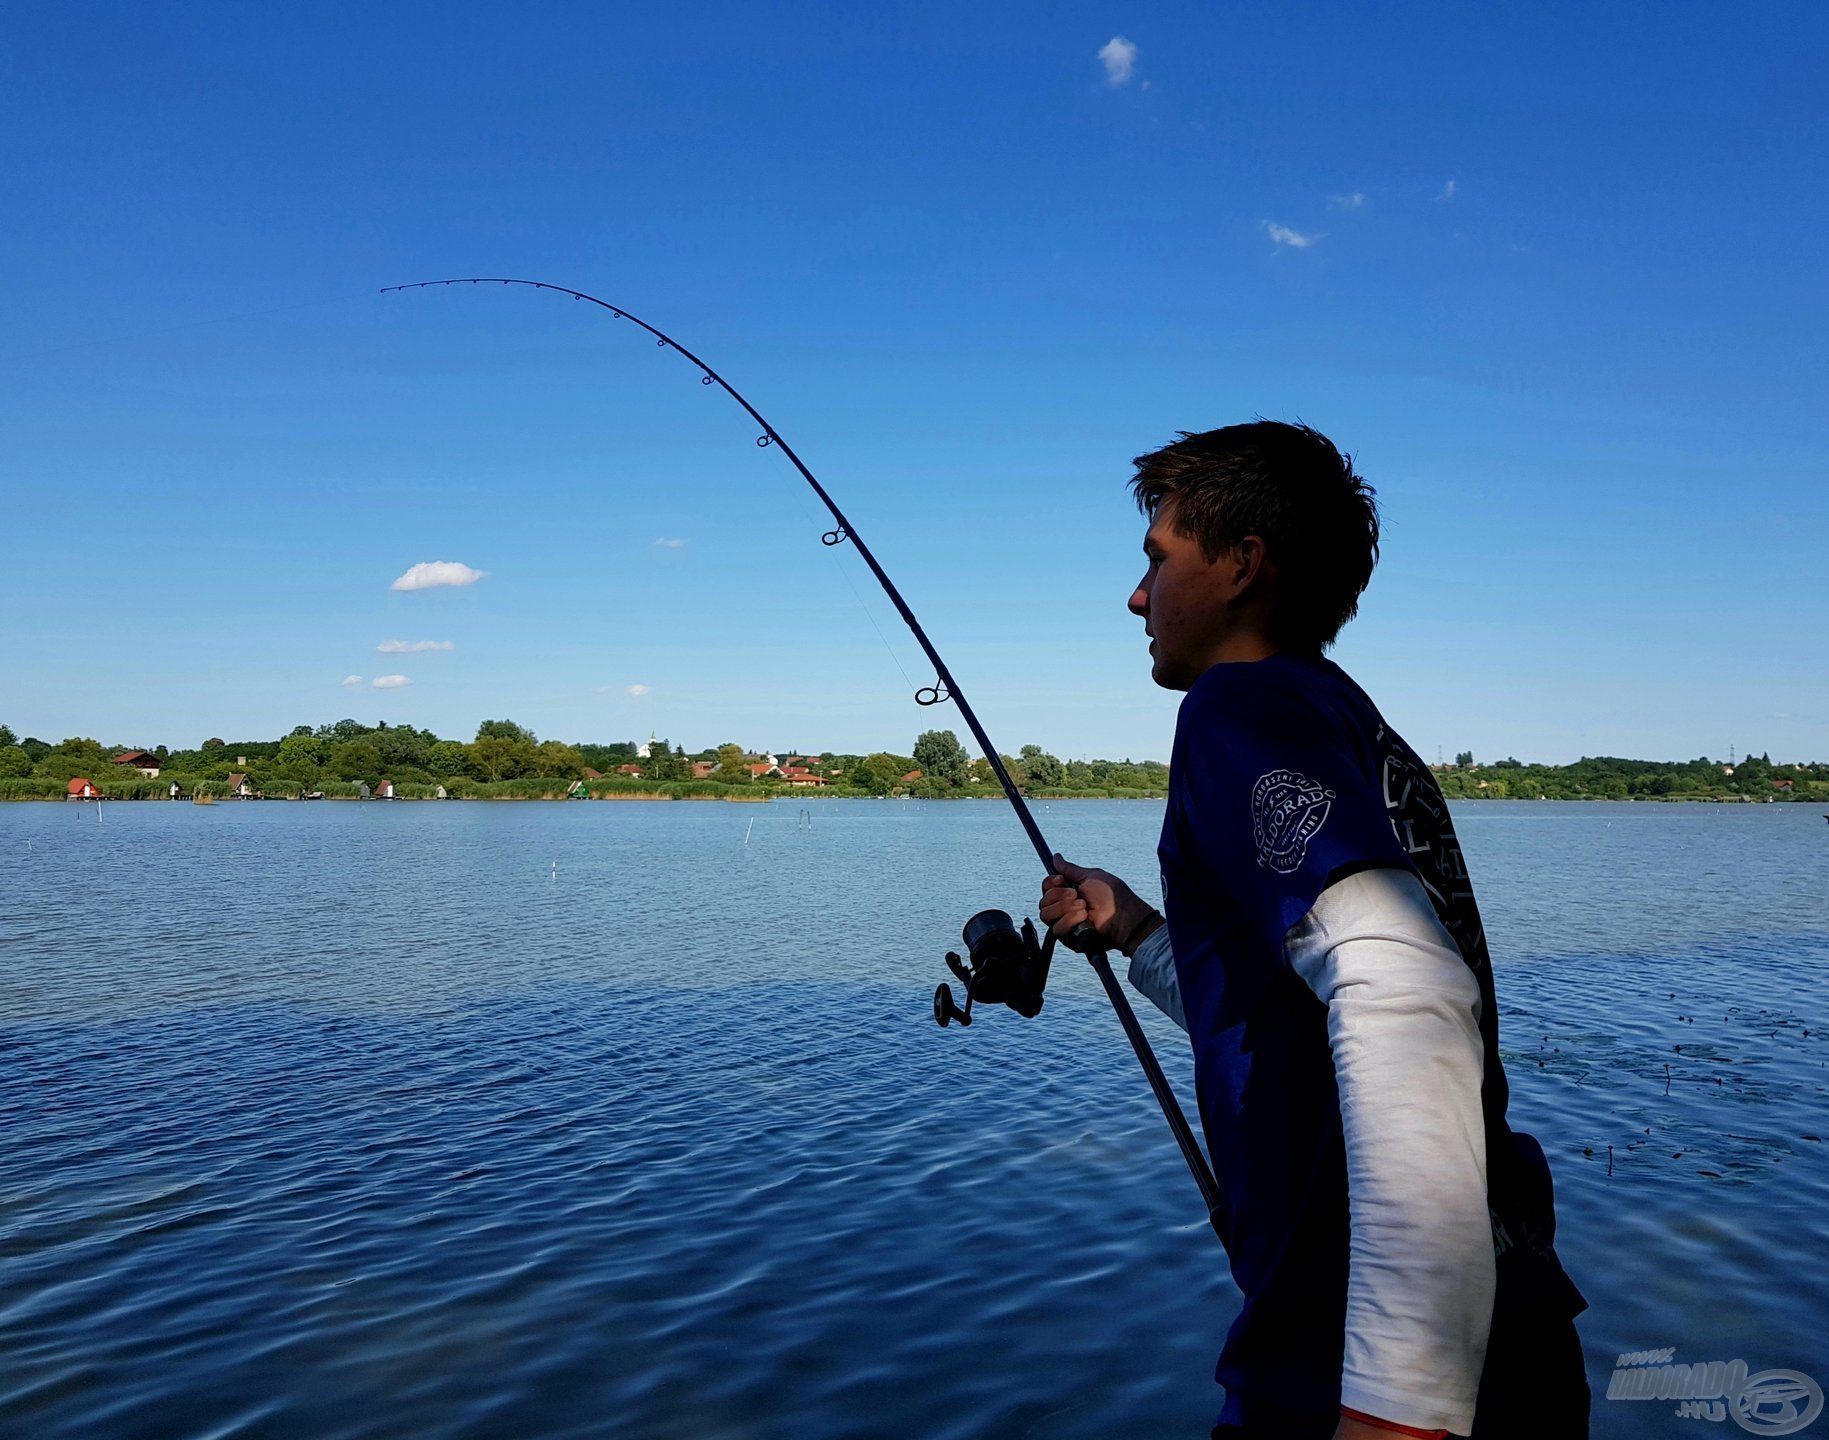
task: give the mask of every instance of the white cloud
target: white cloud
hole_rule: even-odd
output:
[[[1361,210],[1367,205],[1367,196],[1360,191],[1349,194],[1336,195],[1329,198],[1329,204],[1334,208],[1345,210]]]
[[[352,687],[361,685],[363,682],[363,676],[351,674],[345,677],[341,683],[345,687]]]
[[[383,689],[403,688],[411,683],[408,677],[396,674],[376,677],[372,682],[372,688]]]
[[[645,696],[650,693],[650,687],[645,684],[638,683],[627,686],[627,692],[630,696],[638,698]]]
[[[1442,202],[1451,199],[1456,195],[1457,184],[1454,178],[1449,178],[1436,198]]]
[[[422,640],[418,641],[386,640],[377,645],[377,652],[384,654],[406,654],[454,650],[454,643],[449,641]]]
[[[1265,229],[1275,245],[1299,249],[1310,248],[1325,236],[1321,234],[1306,234],[1289,227],[1270,222],[1265,222]]]
[[[1138,52],[1137,45],[1122,36],[1114,36],[1098,52],[1098,57],[1105,69],[1108,83],[1114,86],[1123,85],[1131,79]]]
[[[396,591],[407,591],[452,586],[467,586],[484,578],[487,573],[458,562],[436,561],[416,563],[393,582],[389,588]]]
[[[682,538],[659,537],[653,541],[653,547],[657,549],[668,549],[677,550],[685,547],[688,542]]]

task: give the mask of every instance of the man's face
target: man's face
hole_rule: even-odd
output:
[[[1214,661],[1231,626],[1229,602],[1237,590],[1228,556],[1209,562],[1197,540],[1174,530],[1173,501],[1159,508],[1142,542],[1149,567],[1129,601],[1128,608],[1145,621],[1147,634],[1151,636],[1152,679],[1163,688],[1186,691]]]

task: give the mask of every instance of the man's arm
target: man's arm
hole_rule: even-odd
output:
[[[1328,886],[1284,946],[1292,967],[1326,1005],[1346,1150],[1351,1228],[1342,1405],[1352,1411],[1422,1430],[1471,1431],[1491,1320],[1496,1272],[1486,1188],[1479,986],[1412,873],[1384,867],[1355,873]]]
[[[1328,1030],[1344,1127],[1352,1230],[1342,1390],[1341,1436],[1470,1430],[1491,1317],[1495,1267],[1486,1195],[1479,987],[1413,874],[1389,868],[1359,872],[1329,885],[1285,941],[1291,965],[1328,1008]],[[1044,888],[1042,917],[1062,933],[1087,920],[1117,949],[1121,930],[1144,937],[1129,948],[1131,984],[1186,1030],[1168,930],[1148,923],[1155,913],[1109,873],[1064,864],[1061,877]]]

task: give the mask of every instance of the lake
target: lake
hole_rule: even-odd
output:
[[[772,803],[324,803],[0,805],[0,1436],[27,1437],[609,1436],[661,1440],[1204,1435],[1220,1400],[1210,1370],[1237,1301],[1193,1186],[1093,975],[1063,954],[1037,1020],[991,1009],[968,1031],[934,1027],[929,1000],[964,919],[986,905],[1033,914],[1039,871],[1002,804],[789,800]],[[1829,831],[1816,807],[1484,802],[1455,809],[1491,935],[1515,1125],[1542,1138],[1559,1181],[1560,1253],[1593,1306],[1582,1319],[1599,1437],[1742,1433],[1674,1417],[1675,1402],[1603,1399],[1619,1352],[1672,1346],[1677,1362],[1740,1360],[1829,1380],[1829,1159],[1824,1158],[1829,1051]],[[1155,892],[1158,803],[1086,801],[1037,808],[1052,844]],[[1138,1010],[1191,1110],[1191,1064],[1182,1034],[1141,1001]]]

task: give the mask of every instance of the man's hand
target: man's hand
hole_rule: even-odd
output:
[[[1040,918],[1063,943],[1080,924],[1090,924],[1107,949],[1121,949],[1143,920],[1154,914],[1154,909],[1136,895],[1124,881],[1104,870],[1075,866],[1056,853],[1052,860],[1057,873],[1044,879],[1039,910]]]

